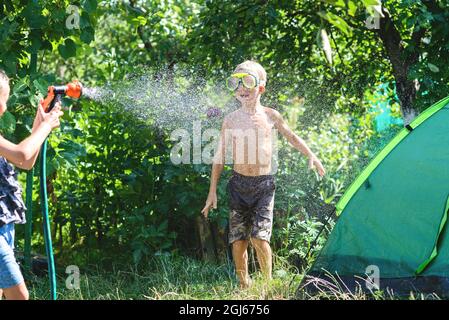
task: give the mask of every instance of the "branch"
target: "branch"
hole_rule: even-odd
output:
[[[348,67],[347,66],[340,53],[340,51],[338,47],[337,42],[335,40],[332,32],[330,28],[329,30],[330,36],[332,40],[334,43],[335,48],[338,56],[340,60],[344,67]]]
[[[423,28],[419,28],[419,30],[415,30],[417,29],[417,26],[415,26],[411,39],[412,43],[416,45],[419,45],[427,30],[428,29]]]
[[[414,51],[406,60],[407,64],[415,64],[418,60],[419,56],[419,52],[417,48],[420,47],[421,41],[427,31],[427,29],[423,28],[419,28],[419,30],[417,30],[418,26],[415,25],[414,30],[411,37],[411,41],[410,44],[414,46],[416,49]]]
[[[137,28],[137,32],[139,36],[139,37],[144,44],[145,49],[149,52],[153,50],[153,48],[151,42],[147,40],[145,40],[143,26],[141,25],[140,24]],[[130,6],[135,9],[138,9],[139,11],[143,11],[141,9],[136,7],[136,0],[129,0]]]
[[[440,13],[441,13],[441,9],[435,0],[422,0],[421,2],[427,7],[428,11],[429,11],[435,14]]]
[[[385,47],[393,67],[395,75],[403,79],[407,79],[407,65],[403,59],[402,54],[404,49],[401,36],[394,23],[390,15],[386,9],[382,6],[382,12],[385,17],[380,19],[380,24],[379,29],[376,30]]]
[[[297,10],[297,11],[286,14],[286,17],[291,19],[294,18],[299,15],[302,16],[311,16],[315,14],[315,13],[308,12],[303,10]]]
[[[404,54],[404,47],[402,38],[391,17],[387,10],[382,6],[382,12],[385,17],[380,19],[380,27],[377,31],[379,36],[382,41],[385,48],[393,69],[393,73],[396,83],[396,88],[398,96],[400,100],[401,108],[405,124],[407,124],[415,117],[417,113],[414,107],[414,103],[416,96],[416,86],[414,82],[408,79],[408,73],[410,65],[408,59],[405,59]],[[418,31],[414,36],[415,40],[420,38],[422,31]]]
[[[415,25],[414,30],[411,37],[411,44],[417,48],[421,45],[422,38],[423,38],[428,30],[428,29],[424,28],[420,28],[420,26],[419,25]],[[426,7],[427,10],[433,14],[439,14],[441,13],[441,9],[435,0],[422,0],[422,4]],[[419,55],[418,51],[416,49],[415,52],[407,59],[407,63],[412,64],[416,63],[418,61]],[[436,24],[433,20],[432,25]]]

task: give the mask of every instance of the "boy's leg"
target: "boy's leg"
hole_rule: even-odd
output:
[[[230,209],[231,209],[229,217],[229,236],[228,238],[229,244],[232,244],[232,251],[236,272],[242,288],[247,288],[250,284],[250,280],[248,272],[248,256],[247,249],[249,244],[252,222],[251,212],[249,211],[247,197],[251,198],[251,194],[248,192],[248,188],[245,183],[245,179],[234,172],[228,184],[229,202]]]
[[[4,288],[3,291],[6,299],[9,300],[27,300],[29,299],[29,295],[28,291],[24,282],[20,284],[9,288]]]
[[[261,270],[263,274],[267,279],[271,279],[272,277],[272,253],[271,248],[268,242],[267,241],[255,238],[251,238],[251,242],[255,248],[256,250],[257,257]]]
[[[229,241],[232,246],[232,252],[235,268],[236,273],[242,288],[246,288],[249,287],[250,281],[248,271],[248,253],[247,251],[249,243],[248,236],[248,228],[244,226],[244,222],[240,221],[241,217],[240,213],[239,213],[234,210],[232,210],[230,216],[230,224]]]
[[[256,250],[258,261],[262,272],[267,279],[271,279],[272,275],[272,252],[269,243],[272,232],[275,186],[274,177],[270,176],[258,185],[259,197],[255,210],[255,217],[251,234],[251,241]]]
[[[235,266],[235,270],[242,288],[246,288],[249,286],[248,263],[248,255],[247,250],[249,243],[249,227],[242,212],[235,210],[231,210],[229,222],[229,242],[232,246],[232,253]]]
[[[249,286],[248,263],[248,255],[247,250],[249,242],[248,240],[238,240],[232,243],[232,248],[233,256],[236,272],[239,279],[240,285],[242,288],[246,288]]]

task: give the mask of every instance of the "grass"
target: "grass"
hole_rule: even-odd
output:
[[[294,299],[296,290],[301,279],[295,269],[281,258],[277,257],[273,273],[273,280],[267,282],[258,272],[252,274],[253,284],[251,288],[244,290],[240,289],[231,264],[227,263],[220,265],[212,263],[197,261],[188,257],[164,255],[155,258],[146,265],[138,268],[129,266],[113,266],[111,271],[105,271],[94,266],[80,271],[80,289],[68,289],[65,283],[67,274],[58,273],[58,299],[89,300],[117,300],[128,299],[151,300],[175,300],[179,299],[198,300],[218,299],[225,300],[245,300]],[[34,277],[27,281],[31,299],[50,299],[48,277]]]
[[[258,271],[251,274],[253,283],[249,289],[240,289],[231,262],[218,264],[196,260],[188,257],[176,255],[162,255],[154,257],[149,263],[137,267],[130,265],[114,265],[107,270],[94,265],[80,270],[79,289],[69,289],[66,285],[66,279],[68,275],[63,272],[58,272],[58,299],[63,300],[189,300],[274,300],[297,299],[296,292],[304,275],[291,265],[283,257],[274,257],[273,280],[266,281]],[[422,294],[412,293],[407,297],[398,297],[392,292],[373,291],[368,293],[360,288],[354,292],[348,292],[336,278],[328,281],[320,280],[321,287],[325,290],[319,290],[312,295],[306,293],[300,298],[315,300],[321,299],[332,300],[394,300],[398,299],[421,300],[436,300],[440,298],[434,294]],[[50,291],[48,278],[34,276],[27,281],[31,299],[50,299]]]

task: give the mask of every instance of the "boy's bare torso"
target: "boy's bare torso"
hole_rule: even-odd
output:
[[[229,114],[225,119],[225,132],[228,158],[232,140],[232,161],[234,170],[242,175],[251,176],[267,175],[271,174],[273,146],[274,132],[275,123],[274,123],[270,108],[260,107],[255,110],[255,113],[249,113],[241,108]]]

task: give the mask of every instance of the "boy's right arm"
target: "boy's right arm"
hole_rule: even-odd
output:
[[[217,209],[217,195],[216,193],[219,179],[223,170],[224,166],[226,151],[226,143],[225,132],[227,128],[227,118],[225,118],[223,122],[222,128],[218,144],[217,152],[214,157],[212,167],[211,175],[211,179],[209,191],[205,206],[202,210],[201,213],[207,218],[210,208]]]
[[[32,168],[39,152],[41,146],[45,139],[53,129],[59,126],[59,117],[63,115],[59,105],[57,105],[52,112],[46,114],[41,105],[39,107],[36,116],[39,119],[34,123],[31,135],[18,144],[15,144],[0,136],[0,154],[13,164],[20,168],[27,169],[27,170]]]

